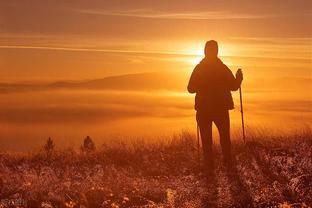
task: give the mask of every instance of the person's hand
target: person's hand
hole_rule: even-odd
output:
[[[243,79],[243,74],[241,69],[238,69],[236,73],[236,79],[241,82]]]

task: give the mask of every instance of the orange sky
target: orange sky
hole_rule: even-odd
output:
[[[220,54],[232,69],[240,67],[248,71],[250,78],[265,76],[280,76],[311,77],[311,15],[312,2],[308,0],[294,1],[290,0],[266,1],[245,1],[241,0],[233,2],[223,1],[165,1],[148,1],[144,0],[124,1],[85,1],[78,0],[72,1],[11,1],[0,1],[0,81],[32,80],[81,79],[88,79],[99,78],[111,75],[155,71],[172,71],[178,73],[188,73],[200,58],[205,41],[209,39],[217,39],[221,45]]]
[[[270,133],[272,129],[282,132],[304,126],[311,126],[312,111],[311,107],[312,97],[312,64],[311,60],[312,48],[312,0],[269,0],[260,1],[250,0],[224,1],[220,0],[206,1],[181,0],[159,1],[140,0],[118,1],[95,0],[91,1],[75,0],[62,1],[42,0],[19,1],[15,0],[0,0],[0,110],[0,149],[26,149],[42,145],[42,141],[50,136],[59,142],[80,145],[80,139],[88,135],[100,142],[107,138],[124,137],[148,138],[146,136],[160,137],[178,132],[182,129],[193,131],[195,126],[194,111],[194,96],[186,93],[186,87],[189,76],[194,67],[202,57],[205,42],[212,38],[219,42],[221,59],[235,72],[240,67],[244,72],[243,86],[247,134],[264,126]],[[231,111],[231,124],[234,134],[240,135],[240,119],[238,93],[233,92],[236,110]],[[72,80],[76,82],[58,82],[52,85],[41,82],[54,82],[58,80]],[[124,75],[116,77],[101,78],[112,75]],[[24,82],[29,84],[14,84],[14,82]],[[69,88],[61,87],[65,83]]]

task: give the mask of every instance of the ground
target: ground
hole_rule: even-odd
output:
[[[132,143],[112,142],[97,146],[95,150],[83,151],[70,149],[58,150],[57,146],[51,151],[44,150],[36,153],[0,153],[0,207],[176,207],[180,208],[203,207],[312,207],[312,137],[310,132],[305,131],[293,135],[272,137],[260,135],[247,138],[248,143],[233,142],[233,156],[235,163],[234,167],[230,169],[226,168],[222,162],[222,158],[218,145],[215,146],[215,165],[214,174],[208,175],[203,172],[203,161],[198,162],[197,146],[195,137],[191,134],[185,132],[165,142],[161,142],[148,144],[142,141],[137,141]]]

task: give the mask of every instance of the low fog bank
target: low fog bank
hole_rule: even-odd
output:
[[[106,87],[102,87],[103,80],[84,82],[84,87],[77,83],[56,83],[30,89],[24,85],[16,86],[5,93],[0,93],[0,144],[1,150],[21,150],[37,148],[50,136],[60,141],[66,146],[77,146],[83,138],[88,135],[96,138],[99,142],[117,137],[122,138],[143,138],[147,140],[153,140],[171,135],[185,129],[194,131],[195,127],[194,95],[190,95],[184,90],[177,90],[181,87],[156,89],[151,87],[161,83],[168,87],[170,82],[151,83],[150,87],[143,87],[148,81],[136,82],[138,77],[133,75],[127,75],[120,77],[107,78],[112,81],[106,82]],[[262,128],[268,131],[287,132],[293,130],[312,126],[312,99],[307,90],[302,91],[291,88],[293,90],[259,90],[259,86],[254,88],[248,82],[243,85],[245,119],[247,128]],[[239,97],[238,92],[234,92],[235,109],[231,111],[232,127],[234,131],[239,132],[240,127]],[[113,85],[115,81],[122,82],[123,79],[132,80],[127,83],[123,83],[119,89],[107,86]],[[141,80],[147,79],[152,74],[141,74]],[[136,84],[136,86],[129,85],[129,83]],[[130,87],[125,90],[126,86]]]

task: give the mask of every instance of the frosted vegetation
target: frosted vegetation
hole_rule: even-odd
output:
[[[216,165],[214,176],[206,177],[198,163],[198,157],[196,137],[188,132],[184,132],[164,142],[146,143],[142,141],[127,143],[119,141],[111,142],[100,145],[94,143],[91,137],[86,137],[79,150],[69,149],[62,149],[52,138],[47,140],[41,151],[29,153],[0,153],[0,207],[176,207],[180,208],[203,207],[267,207],[271,206],[282,207],[312,207],[312,135],[310,129],[287,136],[270,136],[259,133],[255,135],[249,135],[247,145],[237,142],[233,143],[233,153],[235,157],[235,166],[231,171],[223,166],[219,147],[215,146],[216,155],[215,160]]]

